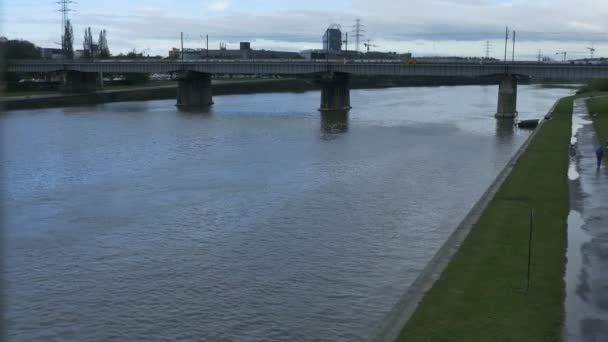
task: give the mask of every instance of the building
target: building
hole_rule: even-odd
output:
[[[185,60],[216,59],[301,59],[302,57],[297,52],[290,52],[266,50],[252,50],[250,42],[241,42],[238,50],[227,49],[223,44],[219,50],[193,49],[184,49],[183,58]],[[169,51],[169,58],[174,59],[182,59],[181,49],[174,48]]]
[[[327,28],[323,36],[323,50],[336,53],[342,51],[342,33],[339,25],[334,24]]]
[[[5,37],[0,37],[0,43],[4,43],[8,42],[8,39]]]
[[[172,48],[168,53],[169,59],[176,59],[180,58],[180,49],[176,48]]]
[[[63,56],[62,50],[58,48],[45,48],[39,47],[37,48],[40,53],[42,58],[45,59],[61,59]]]

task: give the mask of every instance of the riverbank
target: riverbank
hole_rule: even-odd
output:
[[[605,144],[608,142],[608,97],[592,97],[587,101],[587,105],[590,113],[592,117],[593,124],[597,135],[601,142]]]
[[[515,164],[512,171],[488,205],[444,271],[434,276],[438,279],[424,297],[399,335],[398,341],[490,341],[556,341],[560,339],[564,315],[564,283],[563,279],[566,241],[566,221],[568,213],[568,155],[571,127],[571,117],[574,96],[560,100],[553,110],[553,118],[542,125],[531,139],[528,147]],[[531,283],[530,290],[526,293],[526,282],[529,216],[532,209],[535,213]]]
[[[0,103],[5,110],[59,107],[85,105],[112,102],[139,101],[177,99],[177,84],[174,85],[151,86],[123,88],[98,91],[94,93],[78,94],[46,94],[12,97],[8,96],[1,100]],[[301,79],[263,79],[257,80],[213,81],[212,90],[214,95],[250,94],[255,93],[294,92],[301,92],[316,89],[311,82]]]
[[[110,86],[94,93],[78,94],[62,94],[57,91],[24,91],[4,93],[4,98],[0,100],[0,105],[6,110],[45,108],[86,105],[113,102],[177,99],[177,82],[172,81],[150,83],[138,86]],[[311,78],[256,79],[244,78],[227,79],[213,80],[212,89],[213,95],[227,95],[282,92],[301,92],[320,89],[320,85]],[[495,77],[472,78],[466,77],[362,77],[351,77],[350,84],[350,89],[375,89],[395,87],[423,87],[446,86],[475,85],[495,85],[500,81]]]
[[[604,213],[608,212],[608,170],[605,166],[598,169],[594,152],[598,145],[598,141],[604,141],[596,133],[597,128],[593,127],[593,120],[588,109],[586,97],[574,101],[572,142],[569,174],[570,182],[570,213],[568,219],[568,240],[566,273],[565,277],[566,287],[564,342],[581,342],[608,341],[608,309],[604,304],[606,300],[605,286],[608,281],[608,255],[604,252],[608,234],[608,218]],[[608,113],[608,102],[602,101],[598,103],[594,100],[597,113],[595,120]]]

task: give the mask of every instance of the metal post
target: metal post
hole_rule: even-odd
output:
[[[512,55],[512,62],[514,62],[515,58],[515,48],[516,36],[516,32],[517,31],[513,30],[513,46],[512,50],[513,48]]]
[[[327,29],[326,32],[325,48],[326,52],[326,61],[328,64],[329,60],[329,29]]]
[[[207,60],[209,57],[209,37],[210,36],[206,35],[206,50]]]
[[[531,209],[530,213],[529,234],[528,258],[527,271],[527,280],[526,293],[527,293],[530,287],[531,262],[532,252],[532,235],[533,231],[534,215],[534,209]]]
[[[345,51],[348,58],[348,32],[346,32],[345,35],[345,42],[346,46],[345,47]]]
[[[183,39],[183,32],[181,32],[181,55],[182,69],[183,67],[184,60],[184,56]]]
[[[504,61],[506,64],[507,60],[507,50],[509,34],[509,30],[507,26],[506,28],[505,42],[505,46]]]

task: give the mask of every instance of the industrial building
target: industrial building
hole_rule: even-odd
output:
[[[56,48],[47,48],[37,47],[37,48],[40,53],[42,58],[45,59],[61,59],[63,58],[63,54],[62,49]]]
[[[183,59],[185,60],[216,59],[300,59],[302,58],[299,53],[295,52],[275,51],[269,50],[252,50],[250,42],[239,42],[239,50],[231,49],[227,49],[224,44],[220,49],[212,49],[208,50],[204,49],[184,49],[183,54]],[[182,59],[182,50],[174,48],[169,51],[169,58],[174,59]]]

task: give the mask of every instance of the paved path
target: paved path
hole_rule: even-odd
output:
[[[568,240],[566,278],[566,308],[565,341],[590,341],[595,342],[608,341],[608,163],[604,163],[600,169],[596,168],[595,150],[599,143],[585,104],[585,100],[576,100],[573,115],[573,145],[569,172],[570,184],[570,205],[571,209],[568,219]],[[600,137],[604,143],[608,137]]]

